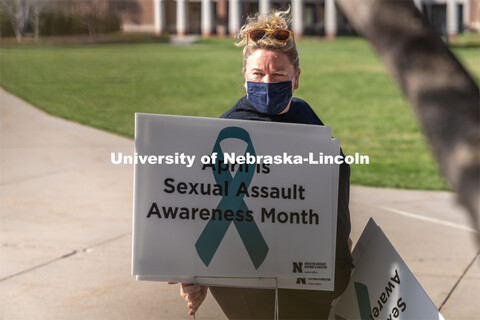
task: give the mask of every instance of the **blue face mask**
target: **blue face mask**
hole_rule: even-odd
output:
[[[265,114],[272,115],[278,114],[285,109],[292,98],[292,81],[273,82],[269,83],[247,81],[247,88],[248,100],[255,108],[258,111]]]

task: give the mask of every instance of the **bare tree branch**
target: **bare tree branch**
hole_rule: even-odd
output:
[[[18,42],[22,42],[23,32],[24,30],[29,18],[30,10],[31,5],[30,0],[1,0],[0,5],[5,8],[10,18],[13,29]]]
[[[430,143],[444,176],[458,195],[458,200],[468,211],[476,228],[480,230],[480,95],[478,87],[473,79],[430,26],[412,2],[408,0],[355,0],[337,0],[337,3],[357,31],[369,40],[385,64],[387,69],[399,85],[418,116],[424,132]],[[478,239],[480,244],[480,236],[477,232]]]
[[[102,18],[103,18],[113,13],[115,9],[119,8],[125,1],[113,0],[70,0],[73,11],[81,14],[80,17],[79,22],[85,25],[88,29],[89,35],[93,36],[97,34]]]
[[[40,32],[40,28],[42,20],[41,18],[41,14],[48,10],[49,8],[53,7],[56,0],[30,0],[31,12],[29,19],[30,23],[33,28],[35,39],[37,41],[39,40]]]

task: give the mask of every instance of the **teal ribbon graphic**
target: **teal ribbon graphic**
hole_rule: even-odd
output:
[[[368,320],[370,317],[371,307],[369,298],[368,289],[363,283],[358,282],[354,282],[355,289],[357,298],[358,308],[359,306],[360,315],[362,320]]]
[[[362,283],[358,282],[354,282],[354,286],[356,294],[358,307],[359,309],[360,315],[360,319],[363,320],[370,320],[371,306],[369,298],[368,287]],[[335,320],[346,320],[346,319],[336,314],[335,315]]]
[[[248,253],[256,269],[258,269],[265,259],[269,249],[257,225],[254,220],[250,222],[244,221],[238,221],[214,220],[210,219],[202,232],[195,245],[197,251],[204,264],[208,266],[223,239],[231,223],[233,222]],[[256,164],[247,164],[243,171],[238,170],[233,178],[229,170],[218,172],[217,170],[213,170],[214,177],[217,184],[224,185],[227,180],[229,189],[228,195],[223,196],[217,208],[224,212],[229,209],[233,211],[242,210],[245,214],[249,210],[243,199],[244,195],[236,197],[236,193],[241,183],[244,183],[248,188],[255,172]],[[219,142],[229,138],[235,138],[243,141],[247,143],[246,153],[256,156],[252,142],[247,131],[238,127],[228,127],[221,130],[215,143],[213,150],[218,156],[218,160],[223,162],[223,153]]]

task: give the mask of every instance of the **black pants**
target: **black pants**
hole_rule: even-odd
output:
[[[228,319],[274,319],[275,297],[275,290],[271,289],[230,288],[223,287],[211,287],[210,290],[224,312]],[[279,289],[278,297],[279,311],[279,319],[327,319],[334,293],[309,290],[299,290]]]
[[[337,261],[335,276],[335,291],[329,291],[278,289],[279,319],[327,319],[328,317],[332,301],[344,292],[349,282],[352,264],[348,263],[343,264]],[[275,289],[269,289],[235,288],[225,287],[210,287],[210,291],[224,312],[228,319],[274,319],[275,297]]]

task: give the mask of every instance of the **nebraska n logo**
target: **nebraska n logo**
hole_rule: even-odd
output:
[[[302,270],[303,264],[302,262],[293,262],[293,273],[303,273],[303,268]]]
[[[197,241],[195,246],[200,257],[207,267],[212,259],[232,221],[210,219],[204,229]],[[254,220],[250,222],[246,221],[235,221],[233,222],[239,234],[256,269],[258,269],[265,259],[269,249],[259,229]],[[217,170],[213,170],[214,177],[217,184],[222,185],[227,181],[229,186],[233,190],[238,190],[241,183],[248,187],[255,173],[256,163],[251,164],[247,164],[248,169],[241,172],[238,169],[234,178],[229,171],[223,171],[219,174]],[[232,138],[239,139],[247,143],[246,153],[256,156],[252,142],[247,131],[238,127],[228,127],[221,130],[213,148],[213,152],[218,154],[218,160],[223,162],[223,153],[219,143],[225,139]],[[236,196],[229,192],[227,196],[223,196],[217,208],[224,212],[228,210],[247,212],[249,210],[243,199],[244,195]]]

